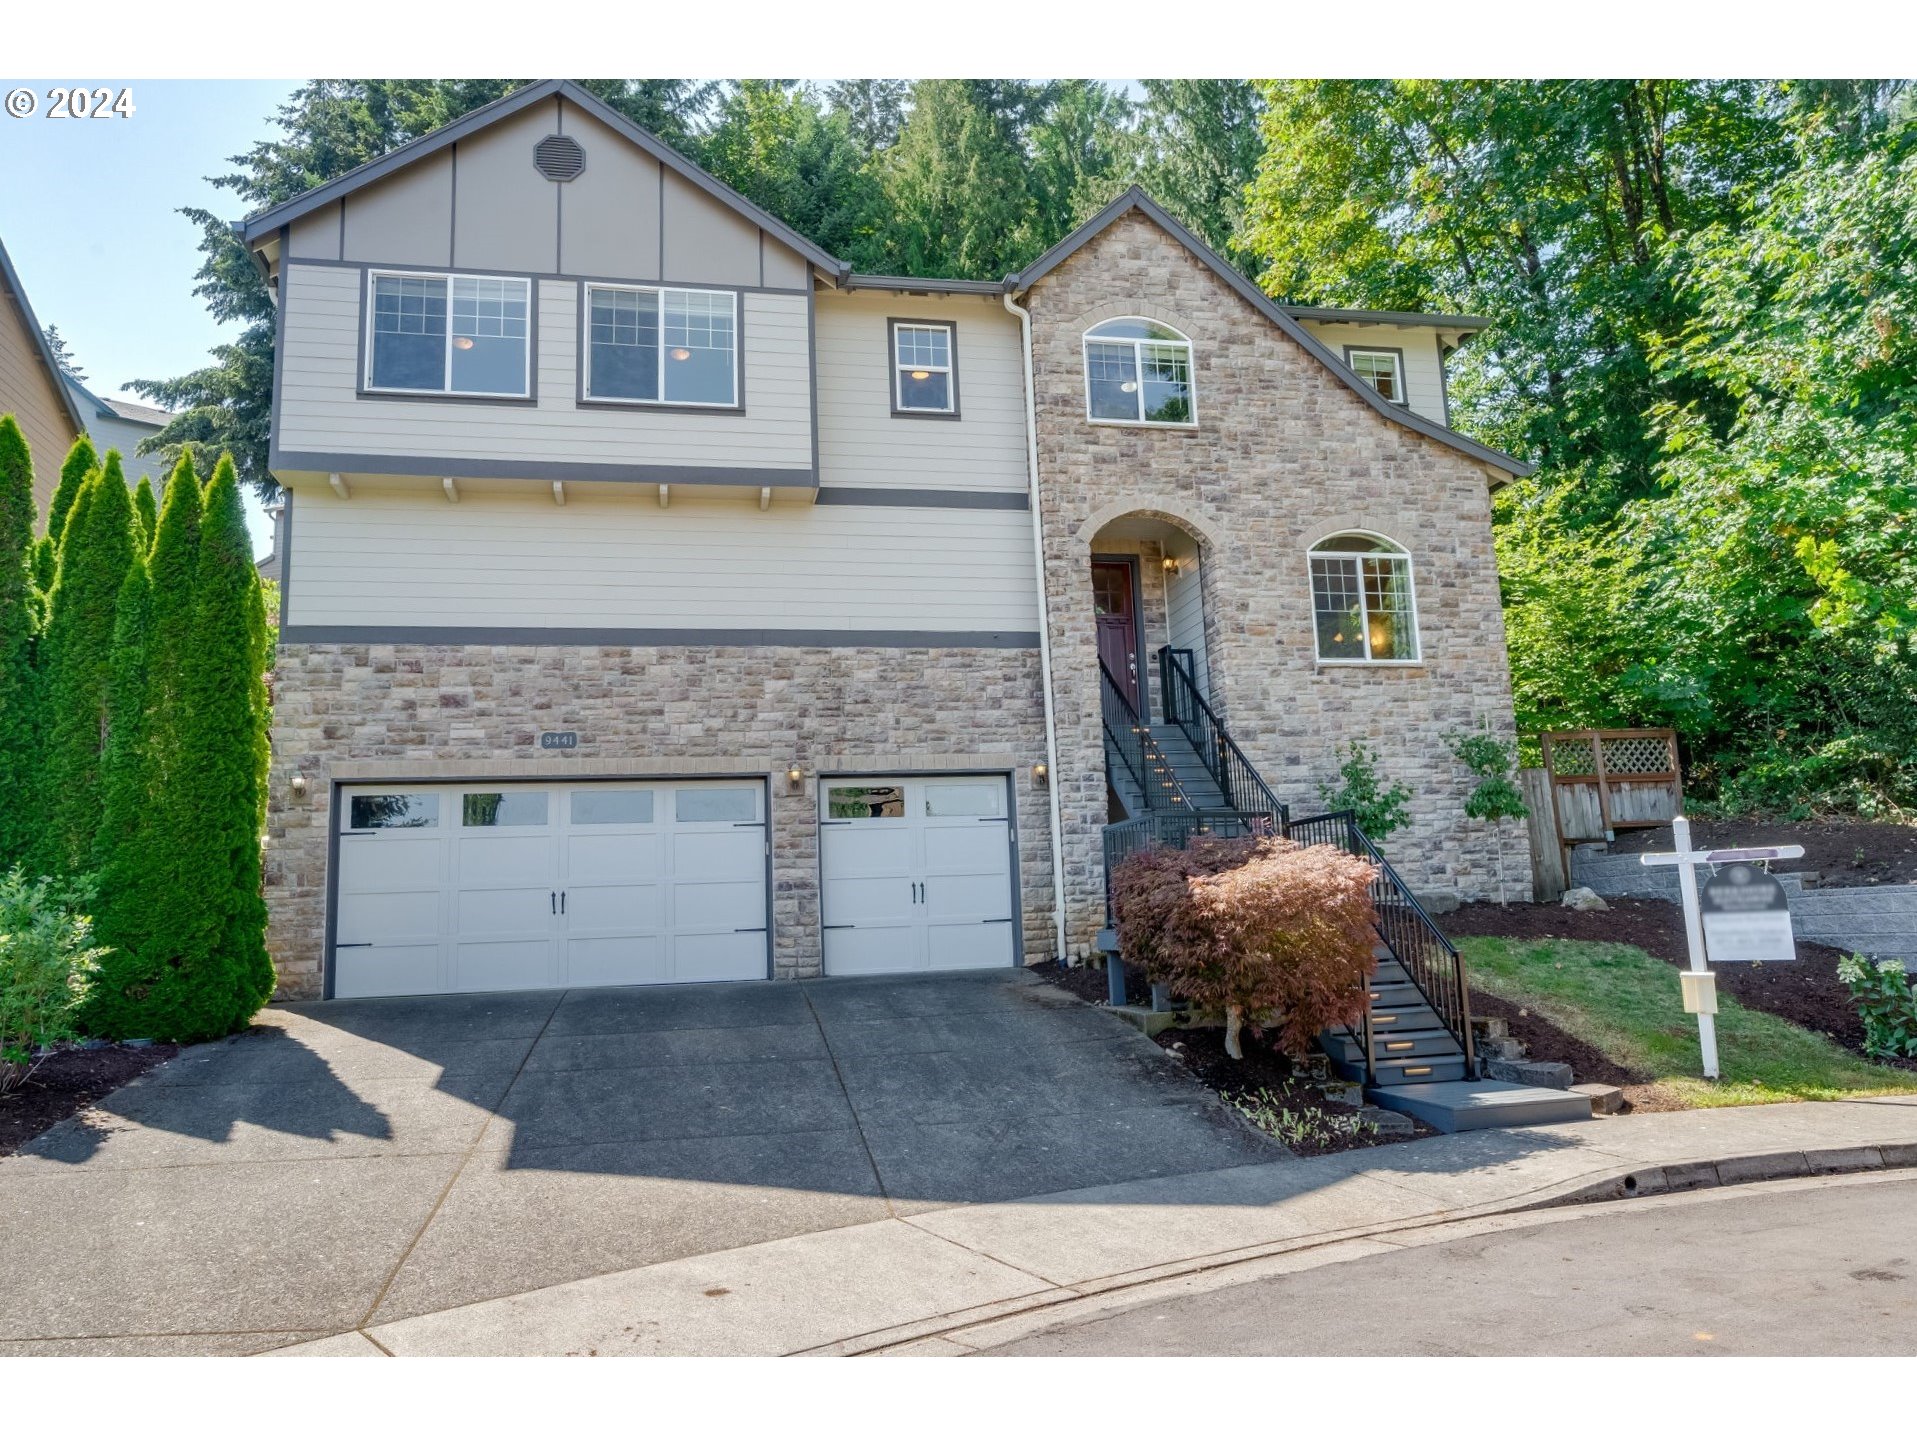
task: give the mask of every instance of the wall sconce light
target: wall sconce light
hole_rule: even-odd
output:
[[[1031,775],[1035,786],[1045,786],[1049,778],[1049,766],[1043,761],[1039,761],[1032,766]]]
[[[1173,576],[1179,575],[1181,571],[1180,560],[1174,557],[1167,556],[1162,559],[1162,567],[1165,572]]]
[[[786,770],[786,779],[792,790],[796,791],[801,788],[804,776],[802,770],[795,764]]]
[[[304,800],[308,792],[308,781],[304,773],[296,772],[292,777],[290,786],[292,795],[296,800]]]

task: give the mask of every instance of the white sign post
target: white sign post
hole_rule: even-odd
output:
[[[1685,918],[1690,973],[1708,976],[1707,950],[1696,875],[1698,865],[1800,857],[1804,851],[1800,845],[1698,852],[1692,849],[1688,819],[1680,815],[1673,822],[1675,852],[1640,854],[1641,862],[1647,866],[1676,866]],[[1704,1077],[1715,1081],[1720,1075],[1715,1034],[1714,994],[1710,1002],[1699,1001],[1696,1006]],[[1708,978],[1691,980],[1690,989],[1701,989],[1710,986]]]

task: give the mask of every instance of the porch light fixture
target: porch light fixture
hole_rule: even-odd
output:
[[[308,781],[304,773],[295,773],[292,777],[290,786],[292,795],[296,800],[304,800],[308,791]]]
[[[803,772],[797,765],[793,765],[786,771],[786,778],[789,785],[795,790],[801,787],[803,780]]]
[[[1162,567],[1165,572],[1174,576],[1179,575],[1181,571],[1180,560],[1174,557],[1167,556],[1162,559]]]
[[[1035,786],[1043,786],[1047,783],[1049,776],[1049,767],[1044,761],[1038,761],[1032,767],[1031,774]]]

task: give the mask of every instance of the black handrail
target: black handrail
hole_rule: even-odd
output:
[[[1153,812],[1103,827],[1107,920],[1112,918],[1112,873],[1125,858],[1146,849],[1167,847],[1183,849],[1194,836],[1242,837],[1275,834],[1276,830],[1272,816],[1262,811],[1204,808],[1190,808]]]
[[[1115,749],[1150,811],[1190,809],[1190,802],[1164,753],[1101,657],[1101,716],[1107,744]]]
[[[1461,1047],[1466,1079],[1477,1077],[1468,988],[1461,954],[1423,908],[1386,858],[1363,832],[1348,809],[1286,822],[1285,836],[1302,845],[1331,844],[1373,864],[1377,873],[1370,886],[1380,938]],[[1373,1077],[1370,1011],[1367,1000],[1363,1037],[1368,1081]]]
[[[1180,726],[1231,808],[1243,811],[1263,811],[1272,814],[1281,825],[1287,820],[1288,807],[1277,799],[1221,723],[1196,686],[1193,651],[1166,646],[1159,649],[1162,703],[1167,719]]]

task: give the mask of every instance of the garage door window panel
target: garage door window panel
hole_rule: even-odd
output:
[[[549,823],[550,797],[547,791],[505,790],[485,793],[467,793],[462,800],[462,827],[469,828],[545,826]]]
[[[759,816],[756,791],[748,788],[726,789],[705,789],[684,788],[674,791],[675,822],[682,823],[722,822],[756,822]]]
[[[355,830],[401,829],[438,827],[440,795],[433,793],[381,793],[353,795],[349,800],[348,827]]]

